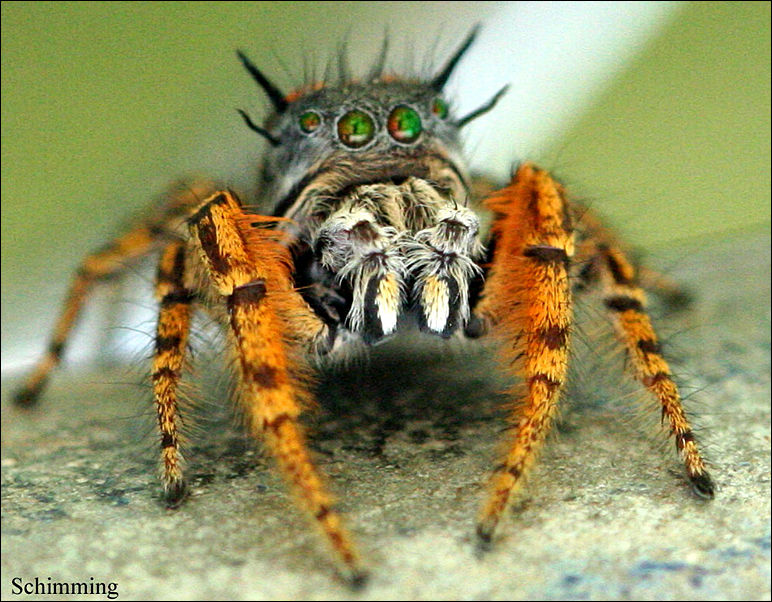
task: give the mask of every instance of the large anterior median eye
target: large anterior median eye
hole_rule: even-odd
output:
[[[422,125],[420,116],[415,110],[409,107],[400,105],[393,109],[388,117],[387,128],[390,135],[399,142],[407,144],[411,143],[417,140],[422,130]]]
[[[375,127],[373,119],[367,113],[357,110],[352,110],[343,115],[338,122],[337,128],[339,139],[347,146],[354,148],[359,148],[367,144],[374,137],[375,131]]]

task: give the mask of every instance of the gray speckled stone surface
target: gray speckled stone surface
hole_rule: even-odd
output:
[[[268,460],[215,410],[207,413],[187,454],[193,494],[182,508],[170,512],[160,504],[156,480],[152,420],[145,388],[108,384],[127,380],[125,371],[105,371],[87,375],[60,370],[38,409],[24,413],[6,403],[15,378],[3,383],[2,522],[2,596],[5,600],[37,598],[15,595],[11,579],[117,582],[120,599],[770,599],[770,273],[768,232],[702,248],[686,248],[648,262],[656,267],[678,266],[671,273],[697,293],[694,307],[659,320],[686,391],[697,391],[689,400],[719,488],[717,499],[707,504],[693,497],[669,442],[653,435],[658,411],[642,411],[640,392],[624,385],[606,335],[593,344],[594,326],[582,326],[574,351],[582,360],[564,404],[561,423],[492,551],[480,559],[474,552],[473,525],[501,426],[496,383],[478,347],[430,345],[405,356],[394,343],[378,348],[371,360],[330,374],[320,387],[323,410],[311,419],[314,446],[373,574],[368,588],[354,594],[334,578],[323,548],[291,502]],[[217,406],[217,387],[205,383],[202,396]]]

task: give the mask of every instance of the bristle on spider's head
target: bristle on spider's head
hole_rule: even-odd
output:
[[[242,51],[238,50],[237,54],[244,66],[258,84],[265,92],[269,98],[277,112],[280,114],[285,112],[289,104],[286,99],[286,95],[281,92],[248,58]]]
[[[486,103],[464,117],[457,120],[455,124],[459,129],[476,118],[490,111],[497,103],[502,96],[506,93],[509,88],[509,83],[502,88]]]
[[[339,45],[336,53],[338,77],[339,83],[342,85],[352,79],[352,72],[349,60],[349,41],[346,37]]]
[[[438,92],[442,90],[447,82],[456,66],[474,41],[479,32],[480,28],[479,24],[474,27],[461,46],[446,64],[444,68],[432,79],[430,84],[431,88]]]
[[[265,129],[255,124],[247,113],[240,109],[236,109],[242,117],[249,128],[254,131],[267,140],[271,145],[275,147],[281,144],[280,140],[272,135]]]
[[[382,43],[380,51],[373,65],[369,71],[366,80],[371,81],[379,79],[383,75],[389,48],[389,35],[385,33]]]

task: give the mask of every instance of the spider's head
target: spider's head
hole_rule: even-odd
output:
[[[239,51],[239,56],[246,68],[271,99],[274,110],[262,126],[255,125],[246,114],[242,114],[248,126],[270,142],[263,166],[261,187],[263,196],[273,202],[274,213],[294,216],[301,212],[308,194],[330,196],[357,185],[379,182],[400,181],[412,176],[433,182],[453,196],[463,198],[466,194],[466,175],[459,143],[459,130],[468,122],[492,108],[507,88],[500,90],[486,105],[459,119],[443,94],[443,89],[454,68],[475,38],[476,28],[439,73],[427,80],[403,79],[383,74],[383,52],[377,66],[362,81],[347,79],[336,85],[321,83],[284,95]]]

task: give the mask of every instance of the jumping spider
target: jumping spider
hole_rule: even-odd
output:
[[[241,112],[246,124],[269,142],[260,177],[260,201],[270,214],[250,213],[233,192],[200,185],[176,191],[153,214],[86,259],[75,276],[46,353],[15,398],[19,404],[33,404],[60,358],[82,305],[94,284],[122,271],[131,260],[161,249],[155,289],[160,305],[151,375],[160,433],[162,477],[167,505],[176,506],[186,496],[177,391],[185,358],[192,312],[201,307],[219,319],[228,331],[238,367],[239,397],[251,433],[262,439],[307,512],[317,521],[343,574],[358,584],[366,573],[308,451],[298,417],[311,396],[305,378],[311,356],[332,355],[355,339],[374,345],[412,319],[425,333],[445,338],[493,336],[500,344],[501,364],[523,384],[512,394],[520,400],[503,456],[493,470],[476,532],[482,542],[489,543],[503,514],[550,429],[566,377],[572,324],[571,295],[598,288],[637,378],[658,401],[696,494],[710,499],[715,492],[646,310],[636,273],[614,238],[587,209],[568,203],[562,185],[531,163],[520,165],[507,186],[478,198],[485,184],[467,174],[458,135],[464,125],[493,107],[505,88],[482,107],[461,118],[453,115],[442,89],[475,36],[474,30],[440,71],[428,80],[405,79],[383,74],[383,55],[365,79],[315,84],[285,95],[241,52],[240,61],[269,98],[274,110],[262,127]]]

